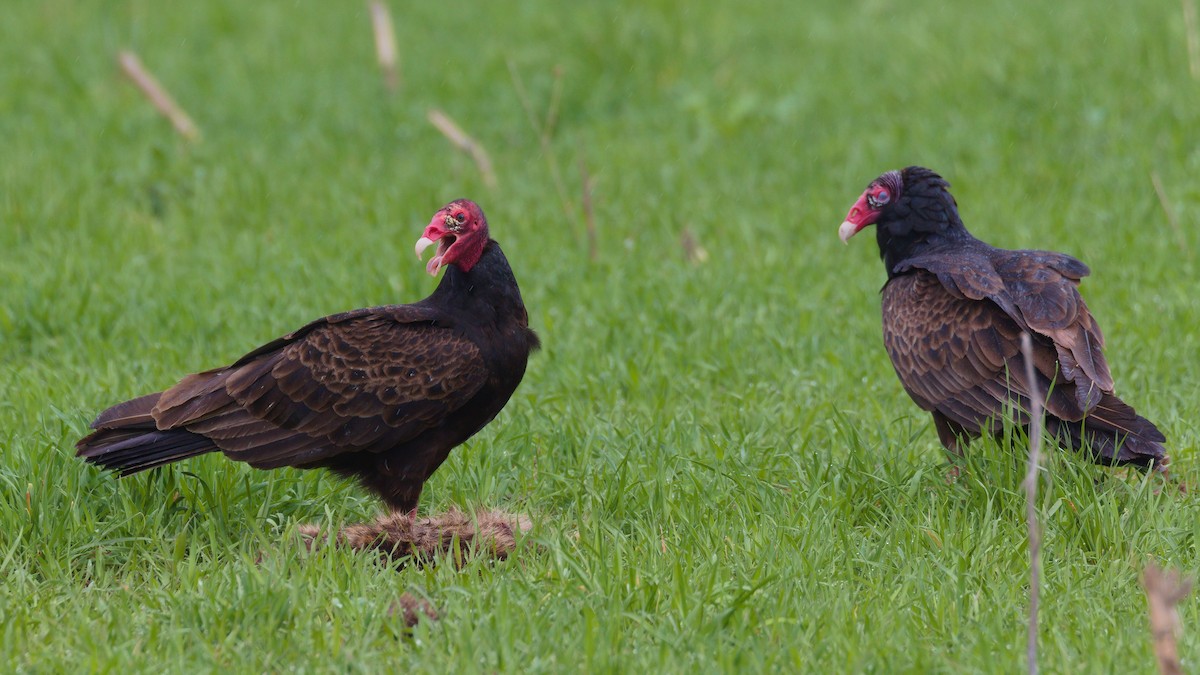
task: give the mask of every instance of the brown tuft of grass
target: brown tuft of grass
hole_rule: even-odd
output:
[[[707,262],[709,256],[708,252],[700,243],[697,237],[690,227],[685,226],[681,231],[680,236],[680,246],[685,260],[690,263],[695,264],[701,264]]]
[[[440,555],[452,554],[456,564],[462,565],[471,555],[484,555],[500,560],[506,559],[516,548],[518,534],[528,531],[532,525],[531,518],[522,514],[512,514],[497,510],[482,510],[470,515],[456,507],[444,513],[421,518],[407,513],[395,512],[380,516],[375,522],[351,525],[343,528],[336,535],[337,544],[357,549],[378,551],[384,560],[398,562],[410,561],[419,564],[431,562]],[[309,548],[318,547],[325,538],[317,525],[305,525],[299,530]]]
[[[389,616],[401,615],[406,627],[412,629],[422,618],[432,621],[438,621],[441,617],[439,612],[429,601],[406,592],[399,597],[389,608]]]

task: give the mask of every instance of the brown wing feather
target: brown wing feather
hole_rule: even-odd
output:
[[[1067,255],[1044,251],[1012,251],[990,248],[952,256],[928,255],[911,259],[902,265],[904,270],[925,270],[933,274],[950,293],[972,300],[990,301],[1021,329],[1044,338],[1054,351],[1037,355],[1039,365],[1052,357],[1062,375],[1055,380],[1073,383],[1077,408],[1085,411],[1094,408],[1105,394],[1113,391],[1114,383],[1103,352],[1103,336],[1077,288],[1079,280],[1090,272],[1083,263]]]
[[[994,302],[975,300],[947,288],[935,275],[919,270],[890,280],[883,293],[884,342],[902,386],[923,409],[941,414],[953,422],[975,433],[996,423],[1005,411],[1005,405],[1016,405],[1017,421],[1024,423],[1028,388],[1019,347],[1020,325]],[[1056,372],[1056,348],[1042,336],[1034,341],[1035,370],[1040,391],[1051,390],[1046,409],[1062,419],[1081,419],[1084,413],[1075,400],[1074,385]]]
[[[153,413],[160,429],[183,428],[208,437],[229,456],[261,468],[305,465],[348,451],[384,451],[415,437],[467,402],[486,383],[487,369],[477,345],[456,331],[430,321],[419,307],[400,306],[357,311],[320,320],[250,353],[230,367],[190,376],[162,395]]]

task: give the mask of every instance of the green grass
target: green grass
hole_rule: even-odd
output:
[[[607,671],[1012,672],[1023,667],[1028,572],[1019,447],[974,444],[963,481],[946,486],[944,458],[928,419],[902,393],[881,346],[878,306],[883,274],[871,235],[840,246],[835,228],[867,182],[885,170],[920,162],[949,177],[969,228],[995,245],[1070,251],[1094,267],[1083,291],[1105,330],[1119,391],[1168,434],[1179,478],[1195,486],[1200,339],[1194,326],[1200,211],[1200,84],[1190,78],[1179,3],[1010,2],[1004,10],[920,0],[853,3],[597,3],[394,3],[404,87],[389,97],[376,70],[365,5],[353,3],[11,3],[0,26],[0,644],[0,671]],[[72,444],[100,408],[228,360],[315,317],[359,306],[420,299],[434,287],[410,248],[434,210],[459,195],[480,201],[510,259],[545,347],[501,417],[449,459],[427,486],[421,510],[484,506],[532,513],[540,524],[510,561],[392,571],[350,550],[304,551],[295,534],[300,523],[356,523],[380,507],[360,489],[319,473],[260,472],[211,456],[120,482],[74,459]],[[1046,672],[1155,672],[1138,574],[1148,559],[1196,573],[1200,504],[1137,475],[1121,476],[1054,452],[1039,501],[1045,532],[1041,657]],[[203,128],[199,145],[184,144],[117,72],[114,53],[133,47]],[[491,151],[500,183],[494,191],[424,118],[429,107],[440,107]],[[510,62],[541,113],[563,68],[561,108],[546,157],[514,89]],[[406,590],[428,597],[445,616],[406,635],[387,608]],[[593,177],[598,258],[590,263],[579,204],[581,159]],[[1200,626],[1195,601],[1182,606],[1184,664],[1195,668]],[[710,254],[705,264],[684,261],[678,240],[687,227]],[[1151,186],[1156,171],[1181,225],[1172,229]],[[548,159],[558,163],[571,205],[560,201]]]

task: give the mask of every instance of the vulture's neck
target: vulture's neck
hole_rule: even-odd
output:
[[[489,239],[480,258],[466,273],[453,264],[447,266],[444,276],[437,288],[427,301],[436,304],[463,311],[484,321],[492,321],[515,316],[525,317],[524,305],[513,273],[498,243]]]
[[[877,228],[877,236],[881,254],[889,279],[896,276],[896,268],[909,259],[934,252],[967,248],[983,244],[973,236],[959,223],[946,228],[930,232],[922,231],[914,227],[905,236],[894,236],[888,228]]]

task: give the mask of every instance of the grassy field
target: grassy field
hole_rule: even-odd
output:
[[[743,671],[1011,672],[1023,667],[1028,575],[1019,444],[975,443],[962,480],[951,486],[931,422],[904,395],[882,349],[877,306],[884,273],[871,235],[841,246],[835,230],[865,184],[884,170],[921,163],[945,174],[974,233],[995,245],[1069,251],[1094,268],[1082,290],[1105,330],[1118,391],[1167,432],[1180,479],[1195,485],[1200,366],[1195,291],[1200,284],[1200,82],[1190,76],[1180,3],[1007,2],[1006,9],[938,2],[704,3],[645,2],[394,3],[403,86],[390,96],[376,68],[365,3],[49,2],[7,6],[0,43],[0,671],[679,672]],[[357,487],[319,473],[259,472],[212,455],[121,482],[73,458],[73,443],[99,409],[228,360],[315,317],[359,306],[419,300],[435,287],[411,249],[432,212],[459,195],[480,201],[515,270],[544,347],[498,420],[453,455],[426,487],[422,512],[486,506],[530,513],[539,523],[511,560],[390,570],[351,550],[305,551],[295,533],[302,523],[346,524],[372,518],[380,506]],[[1139,572],[1148,559],[1196,572],[1200,530],[1198,499],[1054,452],[1039,501],[1045,533],[1041,652],[1046,672],[1154,672]],[[184,143],[117,71],[115,53],[134,48],[201,126],[202,142]],[[490,150],[499,180],[494,190],[425,118],[439,107]],[[406,634],[387,609],[405,591],[429,598],[445,615]],[[1200,619],[1195,601],[1182,606],[1184,664],[1197,667]],[[581,161],[591,176],[597,243],[591,260],[581,204]],[[561,86],[555,123],[543,144],[521,100],[542,118]],[[684,230],[708,253],[702,262],[684,258]],[[1170,223],[1150,176],[1157,175],[1178,224]]]

